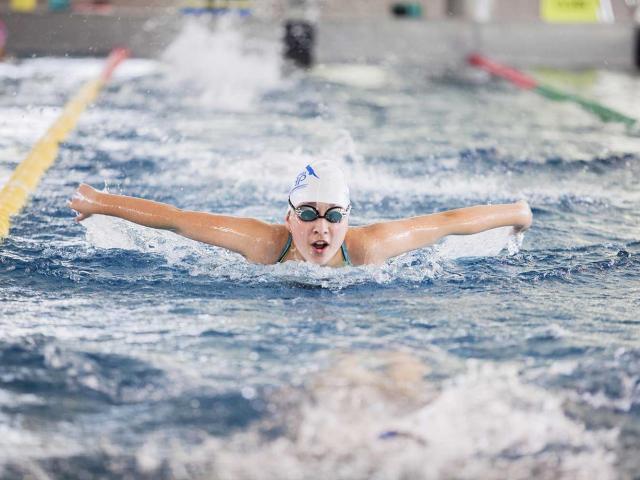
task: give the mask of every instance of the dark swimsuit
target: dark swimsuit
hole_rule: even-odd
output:
[[[287,241],[276,263],[281,263],[284,258],[288,252],[292,244],[292,237],[290,233],[287,240]],[[343,257],[343,266],[352,266],[346,245],[344,242],[341,246],[341,250]]]

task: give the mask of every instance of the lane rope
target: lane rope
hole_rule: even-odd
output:
[[[637,120],[601,104],[595,101],[578,96],[547,85],[540,84],[536,79],[514,68],[506,66],[478,54],[473,54],[468,57],[468,63],[476,67],[486,71],[493,75],[504,79],[524,90],[531,90],[551,100],[558,101],[567,101],[572,102],[580,106],[587,111],[596,115],[605,122],[619,122],[631,127],[637,124]]]
[[[76,125],[80,116],[91,102],[95,100],[103,87],[110,79],[117,66],[129,56],[129,51],[123,47],[112,50],[100,75],[95,79],[88,81],[66,105],[60,115],[49,129],[35,144],[27,155],[16,168],[0,192],[0,241],[9,235],[11,224],[11,217],[20,213],[27,202],[29,197],[36,189],[42,177],[56,160],[60,143],[64,141]]]

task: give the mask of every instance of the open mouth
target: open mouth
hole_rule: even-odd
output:
[[[329,243],[325,241],[320,240],[320,241],[313,242],[311,245],[316,253],[322,253],[329,245]]]

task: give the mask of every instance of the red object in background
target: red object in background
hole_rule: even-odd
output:
[[[113,7],[109,1],[103,1],[93,0],[95,1],[73,2],[73,11],[80,13],[109,14],[113,12]]]
[[[3,58],[5,53],[5,47],[8,36],[8,31],[5,24],[3,23],[1,19],[0,20],[0,62]]]
[[[468,57],[468,62],[472,65],[476,66],[492,74],[505,79],[524,89],[534,89],[538,87],[538,82],[533,78],[513,68],[498,63],[478,54],[473,54]]]
[[[107,59],[106,64],[102,72],[101,76],[101,80],[104,82],[108,82],[115,68],[123,61],[130,56],[130,52],[127,48],[119,47],[113,49]]]
[[[2,20],[0,18],[0,50],[2,50],[6,44],[6,41],[8,37],[8,32],[6,26]]]

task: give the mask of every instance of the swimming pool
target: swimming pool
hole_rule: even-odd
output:
[[[72,135],[0,250],[0,477],[5,478],[306,478],[634,478],[640,466],[637,456],[640,438],[639,252],[638,232],[640,139],[569,104],[556,104],[468,72],[444,73],[410,65],[377,66],[379,84],[363,88],[356,75],[317,74],[280,78],[277,50],[268,46],[242,51],[242,40],[232,30],[213,35],[222,47],[217,56],[199,47],[208,33],[191,26],[160,62],[127,61]],[[65,204],[79,182],[196,209],[282,221],[289,183],[305,161],[327,156],[341,162],[350,179],[353,204],[352,223],[359,224],[475,204],[526,199],[533,205],[534,225],[520,245],[504,231],[450,242],[394,259],[384,266],[334,270],[293,263],[265,267],[248,264],[235,254],[102,217],[77,226]],[[98,60],[34,59],[0,69],[0,177],[2,181],[53,119],[68,97],[101,68]],[[639,78],[619,73],[596,72],[585,93],[631,113],[638,111]],[[185,48],[197,58],[188,64],[181,60]]]

